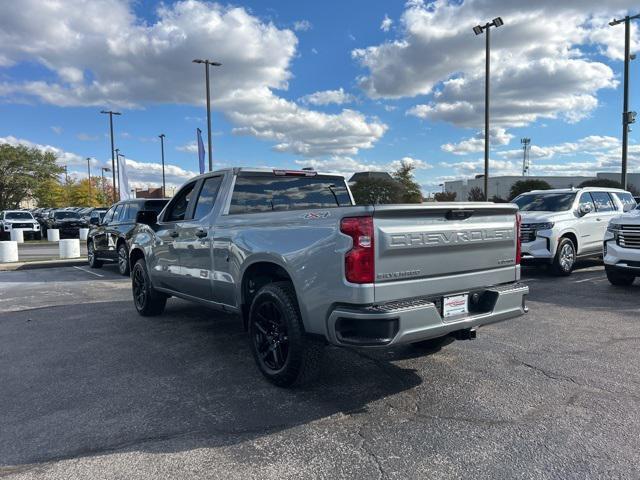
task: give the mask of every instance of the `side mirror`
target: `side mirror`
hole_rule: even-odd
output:
[[[136,217],[136,223],[146,224],[150,226],[157,224],[157,213],[153,211],[142,210],[137,212]]]
[[[581,204],[579,208],[579,213],[583,216],[593,211],[591,204],[586,203],[588,204]]]
[[[89,222],[92,225],[99,225],[100,221],[101,220],[97,217],[90,217]]]

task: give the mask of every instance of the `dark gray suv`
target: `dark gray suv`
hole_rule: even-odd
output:
[[[98,217],[90,218],[91,228],[87,240],[88,261],[91,268],[100,268],[104,262],[118,262],[119,272],[123,275],[129,275],[129,241],[134,228],[138,211],[153,211],[159,214],[169,200],[166,199],[137,199],[118,202],[111,207],[100,221]]]

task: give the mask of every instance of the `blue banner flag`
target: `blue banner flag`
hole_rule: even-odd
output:
[[[200,174],[203,174],[205,170],[205,152],[204,145],[202,139],[202,131],[197,127],[197,140],[198,150],[199,164],[199,168]]]

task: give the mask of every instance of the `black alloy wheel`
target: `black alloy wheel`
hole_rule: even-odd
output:
[[[254,324],[254,333],[253,337],[254,347],[258,354],[258,361],[266,370],[275,373],[280,372],[285,365],[288,357],[289,348],[286,324],[283,319],[283,313],[275,302],[270,299],[261,303],[255,311]]]
[[[155,290],[148,276],[144,259],[139,259],[134,266],[132,274],[132,291],[135,308],[141,316],[153,316],[161,314],[166,306],[167,296],[164,294]]]
[[[101,268],[102,266],[102,261],[98,260],[96,257],[95,248],[93,242],[94,241],[90,241],[87,246],[87,249],[88,263],[91,268]]]
[[[252,302],[248,315],[249,334],[253,356],[262,374],[272,383],[281,387],[287,387],[309,383],[317,376],[325,344],[305,333],[295,291],[291,283],[286,281],[268,283],[259,289]]]
[[[128,253],[128,250],[123,242],[118,248],[117,257],[118,255],[118,265],[119,273],[124,276],[128,276],[130,272]]]

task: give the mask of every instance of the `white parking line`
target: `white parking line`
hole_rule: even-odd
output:
[[[572,283],[581,283],[596,280],[600,280],[604,278],[600,277],[591,277],[585,279],[577,280],[574,282]]]
[[[87,273],[100,277],[104,277],[104,275],[96,273],[97,272],[88,271],[90,270],[85,270],[84,268],[76,266],[72,267],[79,270],[80,270],[86,273]]]

